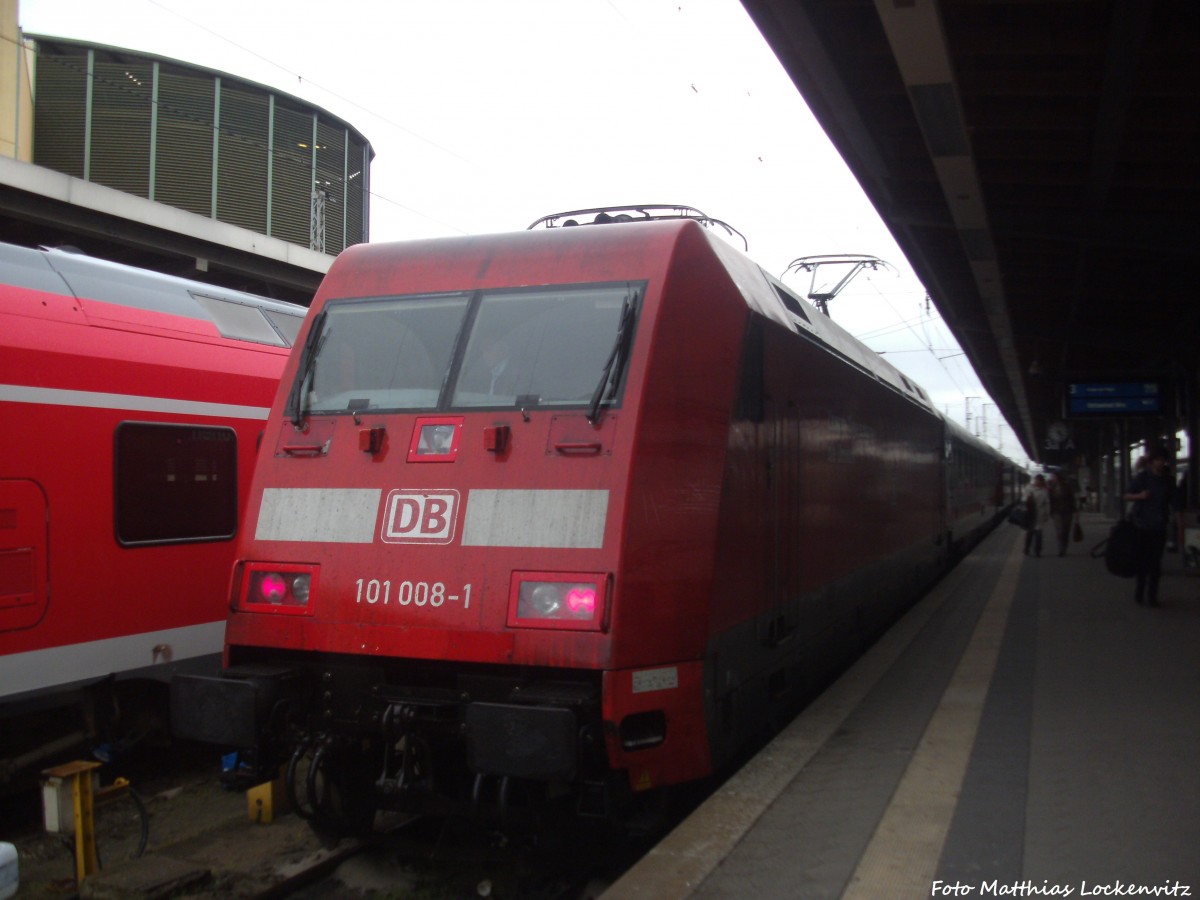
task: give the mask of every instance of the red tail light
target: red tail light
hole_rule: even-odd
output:
[[[288,564],[250,563],[247,567],[247,576],[244,581],[244,591],[239,599],[239,607],[251,611],[303,615],[311,615],[311,606],[315,593],[317,567]]]
[[[605,618],[607,576],[603,574],[584,573],[516,572],[511,586],[507,624],[510,627],[603,631]]]

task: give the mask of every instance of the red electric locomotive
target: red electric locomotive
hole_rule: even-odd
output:
[[[938,414],[922,390],[697,221],[677,218],[349,248],[334,264],[320,289],[268,420],[234,569],[223,678],[176,678],[171,703],[177,732],[232,746],[256,747],[265,770],[290,759],[287,779],[303,811],[337,825],[362,825],[379,808],[443,809],[443,801],[512,804],[519,798],[572,795],[582,812],[606,812],[634,793],[705,777],[788,717],[940,575],[957,551],[998,520],[999,457]]]
[[[115,711],[129,712],[132,685],[156,680],[161,720],[165,721],[166,684],[174,671],[192,666],[218,671],[234,539],[258,439],[290,347],[307,309],[74,254],[0,244],[0,411],[6,424],[0,458],[0,785],[17,772],[85,743],[116,738]]]

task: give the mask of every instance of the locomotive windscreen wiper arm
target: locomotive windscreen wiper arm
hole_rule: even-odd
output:
[[[321,334],[327,314],[323,309],[314,320],[306,338],[300,361],[296,380],[293,384],[286,408],[292,412],[291,421],[294,427],[298,429],[302,426],[307,409],[304,386],[311,378],[315,366],[317,351],[328,335]]]
[[[603,368],[601,378],[593,394],[588,409],[587,418],[591,424],[595,425],[598,419],[599,411],[606,394],[613,395],[619,383],[620,376],[633,334],[634,313],[636,308],[637,292],[632,290],[627,296],[624,302],[615,340],[612,350]]]

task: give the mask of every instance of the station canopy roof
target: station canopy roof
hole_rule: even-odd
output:
[[[1066,400],[1069,384],[1124,384],[1155,380],[1185,389],[1166,403],[1196,388],[1200,337],[1200,8],[1183,0],[745,0],[745,7],[895,236],[979,375],[1032,459],[1044,460],[1061,420],[1084,437],[1104,415],[1073,416]]]

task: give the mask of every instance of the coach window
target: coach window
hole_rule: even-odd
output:
[[[124,546],[136,545],[224,540],[233,537],[237,523],[237,445],[235,432],[231,428],[183,426],[151,423],[124,422],[116,428],[114,486],[116,538]]]
[[[207,296],[191,291],[191,295],[204,310],[210,315],[220,334],[224,337],[275,346],[288,346],[284,338],[265,315],[261,308],[247,304]]]
[[[283,338],[287,346],[294,346],[304,319],[304,315],[295,315],[275,310],[263,309],[263,314]]]

